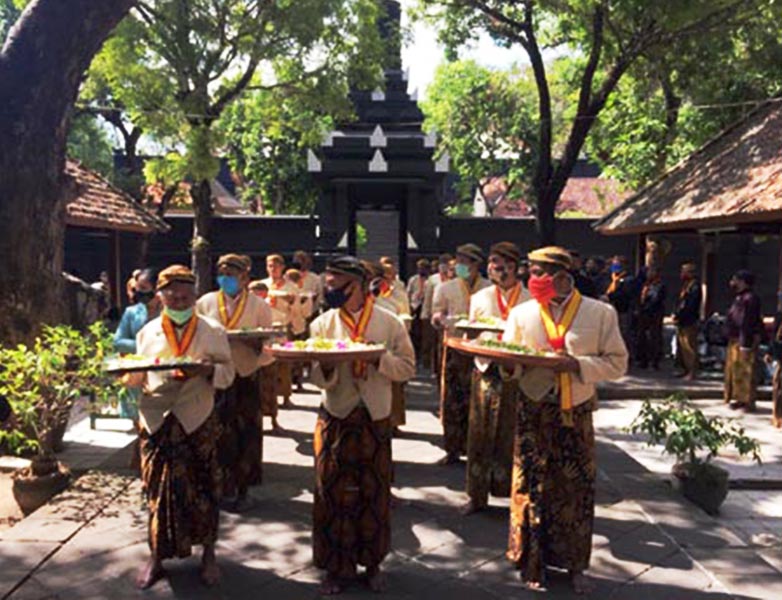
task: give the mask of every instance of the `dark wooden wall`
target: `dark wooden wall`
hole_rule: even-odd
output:
[[[249,254],[254,260],[253,276],[265,276],[264,257],[271,253],[282,253],[289,261],[295,249],[303,249],[316,255],[316,270],[321,270],[329,256],[345,251],[332,245],[327,246],[319,239],[317,218],[291,216],[253,217],[224,217],[215,219],[212,252],[214,258],[229,251]],[[738,268],[750,268],[757,276],[756,289],[761,296],[765,313],[773,314],[776,302],[776,289],[779,279],[779,238],[772,236],[762,237],[734,234],[723,234],[715,238],[716,262],[716,284],[712,290],[715,309],[724,312],[732,299],[726,281]],[[536,239],[533,219],[459,218],[439,218],[435,226],[427,225],[430,230],[440,231],[435,240],[425,238],[427,248],[437,247],[437,252],[428,251],[423,254],[430,258],[441,252],[453,252],[456,246],[469,241],[480,245],[486,250],[496,241],[508,240],[518,243],[524,253],[535,247]],[[108,232],[69,227],[66,234],[65,269],[89,282],[96,281],[101,270],[110,270],[111,239]],[[559,221],[559,239],[561,245],[579,250],[583,256],[624,254],[634,260],[638,243],[636,236],[604,236],[592,231],[590,220],[572,219]],[[171,233],[152,237],[149,248],[149,266],[161,268],[173,263],[190,264],[189,245],[192,232],[192,217],[167,217],[172,227]],[[678,266],[685,261],[701,262],[701,245],[697,234],[667,235],[673,246],[664,271],[664,279],[669,291],[669,305],[679,288]],[[126,279],[139,264],[140,236],[122,233],[121,238],[122,277]],[[411,248],[408,257],[408,272],[414,272],[414,262],[422,253]]]

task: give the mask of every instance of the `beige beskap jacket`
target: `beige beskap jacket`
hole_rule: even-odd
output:
[[[242,377],[247,377],[261,367],[274,362],[272,358],[263,355],[247,344],[240,341],[229,341],[234,364],[237,374]],[[272,310],[264,300],[252,293],[249,293],[245,307],[237,325],[235,329],[249,328],[272,327]],[[219,292],[210,292],[201,297],[196,303],[196,311],[200,314],[221,323],[219,311],[218,296]],[[228,314],[232,317],[238,305],[239,296],[233,298],[226,296]]]
[[[449,316],[468,315],[470,310],[470,303],[471,295],[466,286],[459,278],[440,283],[435,289],[432,305],[432,318],[439,313],[445,316]],[[479,277],[473,288],[472,295],[492,284],[487,280]]]
[[[577,406],[591,399],[595,394],[595,384],[620,378],[626,373],[628,365],[628,353],[619,329],[617,313],[610,304],[584,297],[570,329],[565,337],[565,347],[567,352],[579,362],[579,373],[573,375],[573,405]],[[503,336],[503,341],[521,344],[540,350],[551,350],[536,300],[529,300],[512,309]],[[520,370],[520,386],[525,395],[534,400],[540,400],[555,388],[554,372],[550,369],[533,368]],[[561,315],[561,307],[551,303],[552,316],[557,320]]]
[[[492,285],[482,289],[472,295],[470,302],[469,319],[473,320],[484,317],[493,317],[498,319],[502,319],[502,315],[496,297],[496,285]],[[522,290],[514,306],[516,306],[530,299],[528,290],[522,286]],[[511,290],[505,291],[501,291],[501,293],[506,302],[507,302]]]
[[[216,322],[207,317],[197,316],[198,324],[192,341],[186,355],[196,360],[207,361],[215,365],[214,374],[211,382],[202,376],[183,381],[172,379],[172,371],[160,371],[140,373],[131,378],[131,385],[142,386],[142,395],[139,401],[140,424],[150,433],[154,433],[161,425],[168,414],[172,412],[188,434],[196,430],[209,416],[213,409],[215,389],[227,389],[233,382],[235,375],[231,352],[225,330]],[[137,354],[152,358],[173,358],[174,354],[169,345],[162,327],[162,319],[158,317],[145,325],[137,335]]]
[[[388,351],[380,359],[378,368],[368,366],[366,379],[355,379],[352,373],[352,362],[340,362],[327,380],[318,362],[313,363],[311,379],[314,384],[323,389],[323,405],[329,413],[338,418],[344,418],[363,401],[373,420],[382,420],[391,414],[391,382],[404,382],[415,376],[415,355],[408,333],[399,319],[385,309],[375,306],[363,336],[367,343],[384,343]],[[350,340],[350,332],[339,316],[339,310],[332,309],[319,316],[310,326],[311,337]],[[354,314],[354,318],[358,319],[358,314]]]

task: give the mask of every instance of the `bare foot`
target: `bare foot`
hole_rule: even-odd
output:
[[[444,457],[437,461],[437,464],[443,466],[455,464],[459,463],[459,456],[452,454],[446,454]]]
[[[165,576],[165,572],[160,561],[154,558],[150,558],[146,564],[139,570],[136,580],[136,585],[140,590],[148,589],[154,585],[157,581]]]
[[[471,499],[460,508],[460,512],[462,516],[467,516],[484,510],[485,506],[479,505],[478,503]]]
[[[595,585],[593,581],[582,572],[571,572],[571,582],[574,592],[579,595],[588,594],[594,591]]]
[[[381,571],[379,567],[367,568],[367,584],[371,591],[379,594],[387,590],[387,580],[385,574]]]
[[[685,380],[690,382],[698,380],[697,379],[697,375],[693,373],[690,373],[685,376]]]
[[[291,398],[285,398],[282,404],[282,408],[291,409],[289,408],[294,408],[294,405],[290,399]]]
[[[528,580],[522,579],[524,586],[533,591],[542,591],[546,589],[543,582],[535,580]]]
[[[322,595],[334,595],[341,594],[343,590],[342,585],[338,581],[338,580],[330,575],[326,575],[322,581],[319,587],[319,593]]]
[[[201,567],[201,579],[204,585],[208,587],[212,587],[220,582],[220,571],[216,561],[214,546],[204,547],[204,550]]]

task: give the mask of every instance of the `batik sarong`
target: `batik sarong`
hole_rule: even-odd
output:
[[[466,491],[476,508],[487,505],[489,494],[498,497],[508,497],[510,493],[513,458],[515,414],[519,393],[518,382],[512,381],[504,384],[497,365],[492,365],[483,373],[474,368],[472,379],[472,390],[469,409],[469,426],[467,450]]]
[[[563,427],[558,399],[535,402],[522,395],[517,409],[511,496],[509,542],[507,556],[521,572],[523,580],[544,582],[545,567],[550,566],[576,571],[587,570],[590,560],[594,512],[596,470],[594,452],[594,433],[592,421],[592,401],[582,404],[573,409],[573,427]]]
[[[160,560],[176,557],[183,558],[191,555],[193,545],[216,544],[218,530],[219,508],[222,486],[222,473],[217,454],[217,443],[220,436],[220,423],[214,411],[199,428],[188,435],[173,414],[168,415],[159,429],[153,435],[142,429],[140,436],[141,471],[150,515],[148,529],[149,544],[152,555]]]
[[[444,444],[446,453],[454,456],[466,454],[469,413],[469,403],[473,363],[473,359],[467,355],[459,353],[444,347],[445,356],[440,395],[440,415],[444,433]]]
[[[316,479],[313,510],[313,549],[315,565],[339,580],[355,578],[357,564],[371,568],[379,565],[390,550],[390,482],[392,469],[391,450],[391,429],[389,418],[373,422],[365,407],[359,406],[343,419],[336,418],[321,407],[316,426],[314,440]]]
[[[751,409],[755,408],[757,375],[756,368],[756,347],[752,348],[746,356],[742,355],[738,340],[731,340],[728,344],[724,376],[724,399],[726,403],[732,401]]]
[[[223,471],[223,495],[229,497],[245,494],[249,486],[260,484],[262,479],[262,449],[263,445],[261,404],[258,375],[254,373],[247,377],[236,376],[233,383],[229,388],[216,392],[216,406],[222,429],[218,447],[218,454]]]

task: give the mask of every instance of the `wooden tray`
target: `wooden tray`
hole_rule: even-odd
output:
[[[289,349],[277,347],[272,347],[268,350],[272,356],[279,360],[283,360],[307,362],[313,361],[326,360],[340,362],[359,360],[370,362],[380,358],[386,351],[385,347],[375,349],[357,350],[312,351],[308,350]]]
[[[233,330],[229,330],[226,332],[229,339],[262,339],[260,340],[272,339],[286,336],[285,330],[280,328],[260,328],[245,330],[241,329]]]
[[[547,368],[553,368],[565,362],[567,358],[552,354],[539,355],[531,354],[523,354],[491,347],[483,346],[476,344],[471,341],[456,337],[449,337],[444,340],[445,345],[455,351],[466,354],[489,359],[497,359],[510,360],[523,366]]]
[[[500,333],[504,332],[505,328],[505,324],[496,325],[484,324],[477,322],[457,322],[455,325],[456,330],[471,333],[491,332]]]
[[[208,364],[207,362],[193,360],[186,362],[159,361],[159,363],[155,363],[140,361],[128,361],[127,366],[111,365],[106,365],[104,371],[111,374],[117,374],[137,372],[156,371],[162,371],[175,370],[190,367]]]

